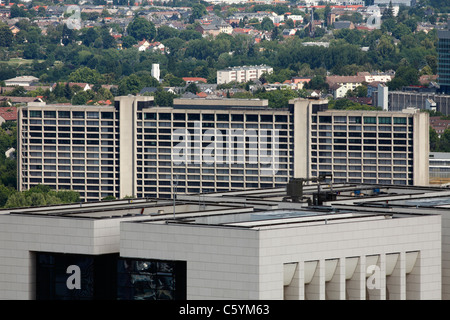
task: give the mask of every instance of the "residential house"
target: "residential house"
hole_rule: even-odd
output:
[[[342,98],[346,95],[347,91],[351,91],[364,84],[375,83],[373,82],[381,83],[385,83],[391,80],[392,76],[389,74],[378,74],[376,73],[372,74],[368,72],[361,72],[354,76],[327,76],[326,81],[328,84],[330,89],[333,93],[334,99]],[[374,87],[370,89],[375,89]]]
[[[144,87],[139,93],[140,95],[144,95],[146,94],[151,95],[151,94],[156,92],[157,90],[157,88],[155,87]]]
[[[355,29],[355,25],[350,21],[335,21],[334,24],[334,29],[338,30],[343,29]]]
[[[137,47],[139,51],[144,51],[149,50],[158,51],[162,53],[166,52],[165,51],[165,45],[160,42],[154,41],[156,42],[150,42],[144,39],[145,40],[140,41],[136,46]]]
[[[26,104],[32,102],[43,102],[42,98],[34,97],[27,97],[9,96],[4,96],[0,97],[0,103],[2,102],[6,102],[11,105],[22,104]]]
[[[430,127],[434,129],[439,136],[441,136],[448,127],[450,127],[450,120],[445,120],[440,118],[442,117],[438,116],[434,116],[429,118],[430,126]]]
[[[79,87],[84,91],[92,90],[93,87],[94,86],[87,83],[86,83],[68,82],[69,87],[72,88],[75,86]],[[53,91],[55,88],[57,84],[58,83],[55,83],[51,86],[50,91]],[[64,86],[68,83],[63,82],[62,85]]]
[[[203,83],[207,83],[207,79],[206,78],[198,77],[182,77],[183,81],[187,82],[185,83],[187,84],[194,83],[198,83],[202,82]]]
[[[303,89],[305,84],[309,83],[311,80],[311,78],[294,77],[290,80],[296,85],[296,89],[299,90]]]
[[[209,22],[206,22],[197,26],[195,30],[199,32],[204,36],[211,35],[214,37],[221,33],[232,34],[233,32],[233,27],[228,23],[224,20],[220,18],[217,18]]]
[[[296,33],[298,29],[294,28],[292,29],[283,29],[282,34],[283,37],[290,37],[295,36]]]
[[[365,81],[365,76],[327,76],[326,81],[328,84],[330,89],[333,93],[333,97],[336,99],[344,97],[347,92],[353,90],[362,85]]]
[[[0,107],[0,125],[5,122],[10,121],[16,121],[17,119],[17,108],[11,105],[11,106],[4,107]]]
[[[14,36],[19,32],[20,32],[20,28],[16,27],[18,26],[13,25],[9,27],[10,31],[12,32]]]

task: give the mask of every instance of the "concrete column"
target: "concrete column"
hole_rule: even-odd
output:
[[[406,253],[402,252],[398,254],[398,258],[395,266],[391,274],[386,276],[386,288],[387,292],[386,299],[391,300],[406,300],[406,289],[405,282],[406,278],[405,271],[405,254]]]
[[[367,288],[369,296],[369,300],[386,300],[386,258],[385,254],[380,254],[376,265],[372,275],[366,280],[373,285],[369,289],[369,285],[367,283]],[[366,270],[368,271],[370,266],[366,264]]]
[[[326,281],[325,285],[326,289],[326,300],[346,300],[345,293],[345,258],[340,258],[342,259],[338,259],[337,264],[332,277],[330,281]],[[327,274],[329,270],[326,270]],[[326,263],[327,265],[327,260]]]
[[[406,259],[405,258],[406,264],[406,300],[417,300],[421,299],[421,264],[420,253],[412,252],[410,253],[405,253]],[[414,258],[417,253],[417,258],[415,261],[414,265],[410,271],[408,267],[412,265]]]
[[[305,298],[308,300],[325,300],[325,260],[319,260],[313,276],[309,284],[305,284]]]
[[[346,296],[347,300],[364,300],[366,297],[366,270],[365,266],[366,264],[365,260],[365,256],[360,256],[357,263],[356,268],[353,274],[350,278],[346,280]],[[347,257],[346,260],[346,264],[349,262]]]
[[[304,300],[305,298],[305,289],[304,280],[305,282],[304,273],[304,262],[302,261],[297,263],[297,267],[291,282],[289,285],[284,287],[284,299],[287,300]]]

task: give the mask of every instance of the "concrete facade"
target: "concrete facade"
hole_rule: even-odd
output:
[[[328,110],[327,100],[309,99],[290,100],[288,108],[268,108],[268,100],[238,99],[174,99],[174,107],[156,107],[151,96],[125,96],[116,98],[114,106],[75,106],[32,104],[19,110],[18,129],[18,190],[26,190],[37,184],[45,184],[56,190],[70,189],[80,192],[82,200],[93,201],[107,197],[172,198],[176,184],[178,194],[192,194],[261,188],[284,187],[291,177],[302,178],[316,177],[322,174],[332,174],[335,182],[376,183],[391,183],[409,185],[428,185],[428,115],[409,109],[402,112],[387,112]]]
[[[440,217],[435,217],[428,220],[414,219],[407,221],[383,219],[355,219],[354,223],[333,223],[333,219],[296,225],[289,227],[263,227],[259,230],[221,227],[140,223],[125,223],[122,227],[121,255],[126,256],[153,257],[172,260],[186,260],[189,267],[188,278],[188,299],[275,299],[314,300],[337,299],[389,299],[440,299],[440,290],[435,289],[440,286]],[[366,290],[367,281],[366,270],[373,263],[380,268],[380,290]],[[295,264],[295,270],[287,275],[289,264]],[[411,264],[405,263],[408,258],[415,260]],[[164,243],[161,247],[155,248],[155,243]],[[291,275],[285,286],[284,277]],[[392,263],[389,255],[396,255]],[[358,261],[354,266],[353,259]]]
[[[422,113],[414,109],[407,109],[401,112],[342,110],[328,110],[322,101],[295,99],[289,102],[294,114],[294,128],[307,128],[306,134],[304,130],[294,132],[294,150],[302,150],[294,153],[295,177],[317,177],[322,174],[332,174],[334,182],[377,183],[386,183],[410,185],[426,185],[430,182],[428,178],[429,120],[428,114]]]
[[[444,189],[374,185],[335,184],[332,189],[338,193],[337,198],[321,207],[309,206],[304,202],[285,201],[286,192],[283,188],[207,194],[180,197],[173,206],[170,200],[154,200],[136,199],[45,207],[0,210],[0,299],[35,300],[40,284],[35,274],[41,262],[35,258],[42,253],[69,256],[78,255],[97,257],[113,254],[119,259],[129,259],[184,262],[186,267],[185,291],[187,300],[229,299],[250,300],[436,300],[449,298],[449,274],[448,208],[429,208],[433,201],[449,199],[449,191]],[[110,275],[109,281],[115,281],[115,263],[102,266]],[[304,193],[308,198],[316,192],[317,186],[305,186]],[[64,285],[69,274],[63,273],[58,281]],[[390,203],[385,206],[361,205],[372,203]],[[428,202],[427,208],[416,205],[422,201]],[[323,191],[330,191],[332,187],[323,185]]]

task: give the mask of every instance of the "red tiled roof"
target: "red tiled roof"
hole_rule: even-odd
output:
[[[15,107],[0,107],[0,117],[7,121],[13,121],[17,120],[17,108]]]
[[[205,92],[196,93],[198,94],[196,95],[203,98],[208,96],[207,95]]]
[[[182,79],[185,81],[191,81],[195,82],[196,81],[207,83],[207,79],[199,77],[183,77]]]

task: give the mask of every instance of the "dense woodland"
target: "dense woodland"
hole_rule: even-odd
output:
[[[32,6],[53,4],[50,0],[31,1],[27,10],[15,5],[10,15],[21,18],[15,25],[21,29],[14,37],[7,24],[0,24],[0,81],[21,75],[37,76],[42,84],[58,83],[54,91],[38,89],[29,93],[18,88],[7,95],[28,96],[43,96],[47,102],[70,102],[74,104],[84,104],[90,100],[94,101],[112,99],[117,95],[135,94],[145,87],[159,87],[154,96],[158,105],[171,105],[174,95],[163,90],[162,86],[184,86],[182,77],[202,77],[215,84],[217,70],[232,66],[268,64],[274,68],[274,74],[264,76],[262,81],[281,82],[294,76],[311,77],[311,81],[306,88],[327,92],[326,75],[355,75],[360,71],[396,71],[396,77],[388,84],[391,89],[418,84],[419,75],[437,73],[437,35],[435,29],[429,32],[415,31],[420,22],[442,23],[448,20],[449,4],[447,0],[420,0],[416,7],[401,7],[398,16],[394,17],[389,9],[383,16],[381,28],[373,31],[350,29],[334,30],[332,26],[320,29],[312,37],[304,30],[298,31],[294,37],[284,38],[281,31],[293,21],[287,21],[285,26],[277,27],[269,22],[241,21],[240,27],[251,23],[252,27],[270,32],[272,40],[255,43],[249,36],[221,34],[215,38],[202,36],[195,28],[195,20],[205,14],[208,3],[174,0],[164,5],[175,6],[192,6],[192,12],[186,21],[188,25],[184,31],[165,26],[156,28],[154,24],[140,16],[139,11],[125,30],[118,25],[102,23],[96,27],[77,30],[68,28],[65,24],[49,27],[45,35],[32,19],[46,13],[42,10],[31,10]],[[16,146],[16,124],[4,124],[0,130],[0,206],[44,205],[69,201],[78,201],[76,194],[70,191],[58,193],[41,186],[26,192],[16,192],[16,160],[7,159],[4,153],[8,148]],[[281,90],[271,91],[239,92],[235,97],[255,97],[268,99],[271,107],[284,107],[291,98],[306,95],[306,91]],[[252,5],[247,11],[273,10],[278,14],[289,12],[303,15],[306,23],[312,18],[308,14],[284,5]],[[161,41],[169,51],[164,54],[148,51],[140,52],[134,45],[142,39]],[[450,151],[450,130],[439,139],[435,133],[430,133],[431,151],[445,150]],[[86,92],[60,84],[67,81],[74,82],[86,82],[94,85],[93,89]],[[365,108],[345,99],[341,101],[329,101],[332,108]],[[236,12],[238,5],[233,5],[224,11],[217,4],[214,8],[215,14],[224,18]],[[150,69],[153,63],[160,63],[162,83],[151,77]],[[83,20],[101,20],[109,14],[104,12],[100,15],[81,15]],[[315,11],[314,19],[323,19],[331,8],[327,7]],[[307,41],[323,41],[331,43],[328,47],[302,45]],[[355,13],[345,16],[346,21],[362,22],[361,14]],[[117,49],[118,40],[111,36],[111,31],[121,35],[122,50]],[[101,88],[102,84],[117,85],[116,89]],[[94,4],[103,4],[102,0],[95,0]],[[114,0],[115,4],[125,4],[118,0]],[[247,89],[249,83],[239,85]],[[194,92],[196,87],[185,88]]]

